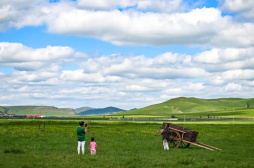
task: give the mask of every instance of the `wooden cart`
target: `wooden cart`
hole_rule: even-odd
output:
[[[190,146],[190,144],[203,148],[210,150],[214,150],[214,149],[218,150],[222,150],[221,149],[202,143],[196,141],[199,133],[196,131],[192,130],[176,125],[169,123],[163,123],[162,128],[163,129],[165,128],[165,124],[169,124],[169,129],[171,133],[170,140],[170,145],[175,147],[177,148],[179,147],[186,148]]]

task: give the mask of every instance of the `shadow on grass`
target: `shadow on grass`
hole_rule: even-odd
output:
[[[26,153],[25,152],[25,151],[21,149],[13,148],[9,149],[6,149],[2,152],[7,153],[20,154]]]

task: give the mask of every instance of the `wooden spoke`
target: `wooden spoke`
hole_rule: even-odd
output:
[[[182,141],[180,134],[176,131],[171,131],[171,135],[170,140],[171,138],[170,146],[173,146],[177,148],[181,145],[181,139]]]

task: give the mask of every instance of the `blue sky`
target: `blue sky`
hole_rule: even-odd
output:
[[[169,99],[181,96],[204,98],[235,97],[247,98],[253,97],[254,89],[254,71],[252,67],[254,46],[254,3],[250,0],[215,0],[211,1],[205,0],[196,1],[192,0],[185,1],[181,0],[96,0],[92,1],[86,0],[70,0],[56,1],[36,0],[31,2],[27,0],[0,1],[0,75],[1,79],[0,92],[0,105],[49,105],[76,108],[84,106],[99,107],[114,106],[125,109],[138,108],[165,101]]]

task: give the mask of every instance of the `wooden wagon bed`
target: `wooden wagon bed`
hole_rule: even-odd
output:
[[[183,147],[186,148],[190,146],[190,144],[206,149],[211,150],[221,150],[221,149],[208,145],[207,145],[203,143],[197,142],[197,138],[199,134],[198,132],[193,130],[176,125],[175,125],[171,123],[163,123],[162,128],[163,129],[165,128],[165,124],[169,124],[169,129],[171,133],[170,140],[171,138],[170,143],[177,148],[179,147]]]

